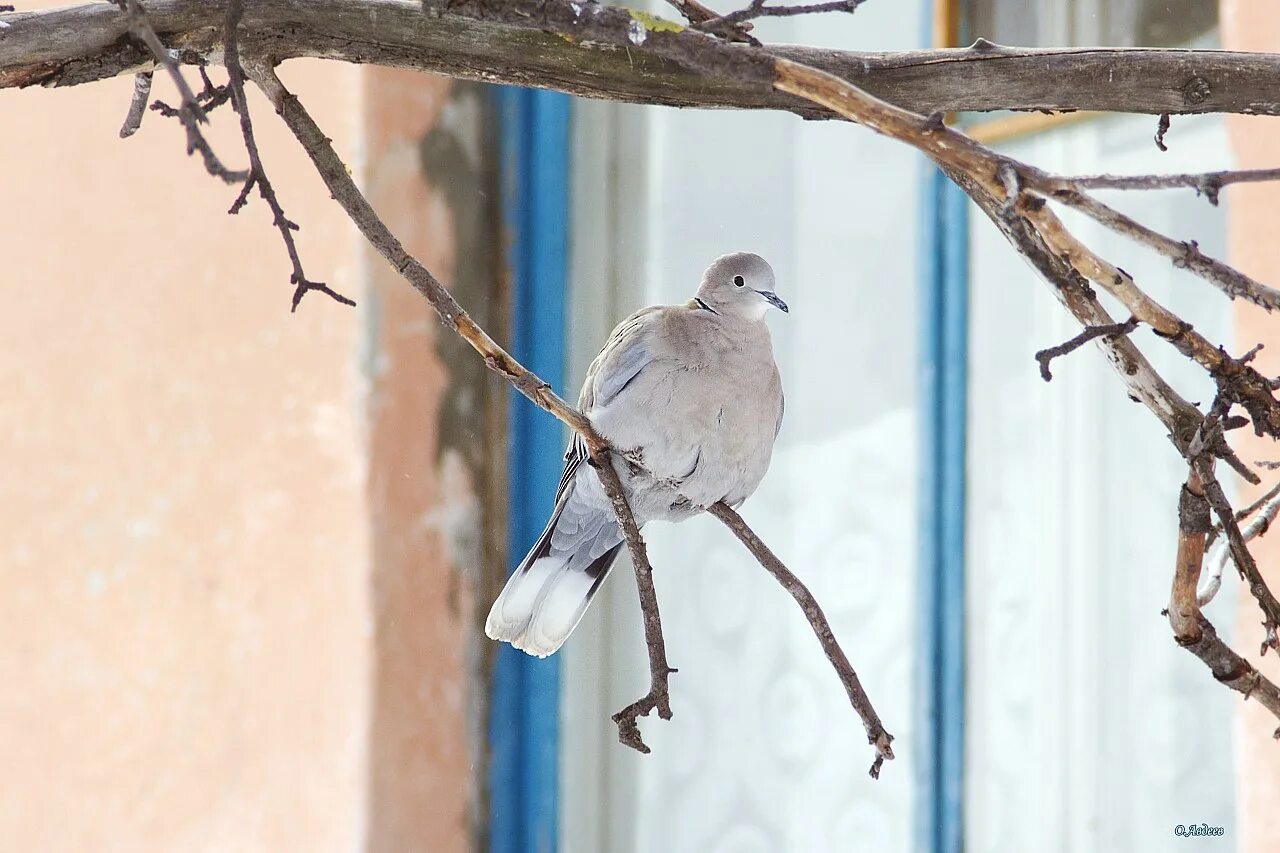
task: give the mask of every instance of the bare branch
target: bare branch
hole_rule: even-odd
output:
[[[1280,482],[1277,482],[1274,486],[1259,498],[1247,507],[1237,511],[1235,517],[1239,523],[1247,519],[1254,513],[1270,504],[1275,497],[1280,496]],[[1220,526],[1215,526],[1214,532],[1220,532]]]
[[[461,2],[431,4],[425,19],[420,3],[401,0],[257,0],[247,7],[241,46],[248,52],[277,58],[315,57],[409,68],[468,79],[555,88],[572,94],[642,103],[788,110],[813,118],[833,118],[834,113],[772,90],[766,80],[697,70],[678,60],[678,51],[695,47],[721,58],[744,55],[745,47],[720,42],[706,49],[706,35],[696,31],[651,33],[641,46],[628,42],[629,11],[568,0],[512,0],[501,5]],[[1280,58],[1271,54],[1149,49],[1020,49],[981,43],[971,48],[902,52],[849,52],[780,45],[756,52],[761,61],[780,56],[828,71],[888,101],[920,113],[997,110],[1096,110],[1160,114],[1237,112],[1280,115]],[[108,4],[90,2],[70,7],[4,15],[9,26],[0,39],[0,86],[72,85],[138,71],[149,57],[122,38],[128,29]],[[223,5],[202,0],[147,0],[148,17],[185,62],[216,62],[219,58]]]
[[[1230,401],[1244,406],[1252,418],[1256,433],[1280,438],[1280,401],[1274,397],[1275,385],[1246,363],[1247,359],[1233,358],[1140,289],[1129,274],[1102,258],[1076,238],[1046,206],[1023,205],[1024,214],[1056,254],[1067,259],[1081,274],[1101,287],[1122,303],[1131,314],[1146,324],[1184,355],[1202,366],[1227,390]],[[1257,482],[1257,476],[1241,464],[1236,469],[1250,482]]]
[[[1280,167],[1271,169],[1224,170],[1199,173],[1128,175],[1123,176],[1104,174],[1059,178],[1078,189],[1155,190],[1165,189],[1190,188],[1205,196],[1214,206],[1218,204],[1221,189],[1232,184],[1280,180]]]
[[[703,23],[719,16],[716,12],[697,0],[666,0],[669,4],[677,10],[691,24]]]
[[[865,692],[855,671],[835,637],[830,625],[816,599],[799,578],[790,571],[750,528],[735,510],[720,501],[707,510],[722,521],[799,604],[823,649],[845,688],[851,704],[863,722],[869,742],[875,748],[876,756],[869,771],[871,778],[878,778],[883,762],[894,758],[892,747],[893,736],[886,731]]]
[[[710,21],[722,20],[719,14],[697,0],[667,0],[668,3],[677,9],[693,28],[701,28]],[[731,42],[739,42],[758,46],[762,44],[750,34],[754,26],[748,20],[735,24],[719,24],[714,29],[715,34]]]
[[[1073,179],[1065,179],[1061,183],[1032,169],[1027,181],[1030,187],[1085,214],[1114,231],[1165,256],[1178,268],[1186,269],[1213,284],[1231,299],[1242,298],[1270,311],[1280,308],[1280,291],[1257,281],[1227,264],[1202,253],[1196,241],[1177,241],[1146,226],[1075,188]]]
[[[1062,344],[1039,351],[1035,354],[1035,358],[1039,363],[1041,375],[1045,382],[1051,381],[1050,363],[1054,358],[1067,355],[1090,341],[1100,337],[1111,337],[1130,334],[1138,327],[1137,317],[1132,317],[1123,323],[1110,324],[1098,326],[1088,326],[1080,333]]]
[[[472,320],[440,281],[424,266],[408,253],[379,217],[357,186],[325,134],[295,96],[286,89],[269,64],[251,60],[245,66],[246,74],[266,95],[311,159],[330,192],[369,243],[425,298],[447,327],[458,333],[479,353],[488,368],[503,377],[532,402],[561,420],[585,440],[590,451],[595,452],[610,447],[584,417],[555,393],[550,386],[518,362]]]
[[[738,26],[757,18],[766,17],[788,17],[835,12],[853,13],[866,0],[829,0],[817,3],[791,6],[766,6],[766,0],[752,0],[747,7],[724,15],[694,24],[695,28],[710,32],[718,32],[726,28]]]
[[[1073,255],[1058,250],[1027,216],[1007,216],[1008,189],[999,177],[999,164],[1010,161],[949,127],[886,103],[830,74],[785,60],[776,61],[776,87],[810,99],[881,134],[904,141],[934,158],[951,178],[966,191],[1012,243],[1052,285],[1053,292],[1084,326],[1112,325],[1116,322],[1098,303]],[[1168,428],[1171,439],[1180,451],[1185,451],[1200,421],[1202,415],[1163,380],[1129,340],[1111,340],[1105,336],[1097,339],[1132,397],[1144,403]],[[1044,206],[1043,199],[1023,199],[1018,207],[1021,212]],[[1131,310],[1132,314],[1153,327],[1146,313]],[[1160,319],[1163,327],[1179,321],[1169,315]]]

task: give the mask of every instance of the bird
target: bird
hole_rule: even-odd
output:
[[[758,254],[738,252],[716,258],[705,271],[694,297],[683,304],[651,306],[630,315],[616,327],[589,368],[577,403],[580,411],[616,452],[612,461],[637,524],[684,521],[721,500],[736,509],[756,490],[766,473],[784,413],[784,396],[765,317],[771,307],[789,314],[788,305],[776,294],[774,269]],[[573,438],[565,455],[565,465],[547,527],[511,575],[486,619],[486,635],[541,659],[557,651],[579,623],[624,545],[623,535],[581,435]]]

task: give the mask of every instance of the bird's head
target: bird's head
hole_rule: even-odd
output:
[[[786,313],[789,306],[774,293],[775,277],[772,268],[764,259],[754,253],[738,252],[720,256],[706,269],[696,297],[714,312],[760,321],[770,306],[775,307]]]

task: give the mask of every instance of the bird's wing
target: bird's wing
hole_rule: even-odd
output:
[[[579,398],[579,410],[586,414],[613,401],[654,360],[648,346],[652,338],[651,325],[660,308],[656,306],[643,309],[631,315],[615,327],[605,345],[589,367]],[[589,453],[585,442],[580,435],[574,434],[565,453],[565,467],[556,492],[557,503],[572,482],[579,467],[586,462]]]
[[[626,318],[614,329],[605,345],[589,367],[579,399],[579,409],[588,414],[594,409],[608,405],[651,364],[654,358],[651,346],[654,340],[653,325],[660,316],[661,307],[656,306],[643,309]]]

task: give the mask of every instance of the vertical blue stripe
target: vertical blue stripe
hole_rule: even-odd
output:
[[[512,355],[557,389],[564,388],[568,213],[569,98],[563,94],[504,87],[496,91],[501,124],[500,167],[512,286]],[[558,844],[559,730],[560,665],[557,656],[539,661],[503,643],[496,659],[490,719],[490,849],[495,853],[554,853]],[[509,551],[513,565],[534,543],[545,525],[561,470],[564,436],[560,424],[513,390],[509,407]]]
[[[916,646],[921,665],[915,670],[914,703],[917,710],[914,741],[916,782],[914,850],[918,853],[935,853],[938,821],[939,737],[937,689],[939,637],[938,610],[939,596],[936,547],[940,540],[937,493],[940,465],[938,438],[942,423],[939,367],[943,300],[943,260],[939,245],[941,227],[936,167],[927,162],[922,178],[918,208],[920,214],[918,332],[919,447]]]
[[[960,853],[963,847],[963,803],[965,730],[966,496],[968,369],[968,275],[969,257],[968,200],[963,191],[944,176],[938,174],[944,262],[941,385],[942,394],[940,447],[941,451],[939,589],[940,662],[939,699],[941,803],[939,853]]]
[[[921,413],[918,646],[922,659],[916,686],[920,713],[917,723],[917,826],[915,848],[922,853],[960,853],[963,847],[964,727],[965,699],[965,561],[968,317],[968,212],[965,194],[931,164],[922,184],[920,331],[919,383]]]

